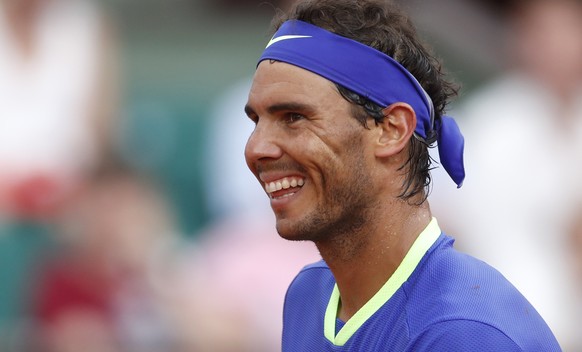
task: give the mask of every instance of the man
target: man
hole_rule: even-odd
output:
[[[378,0],[320,0],[299,2],[283,19],[260,59],[244,111],[256,125],[244,151],[247,163],[268,194],[279,234],[285,239],[314,241],[324,260],[304,268],[289,287],[284,308],[283,351],[559,351],[560,347],[542,318],[520,293],[496,271],[482,262],[455,251],[452,246],[453,240],[441,232],[426,200],[431,168],[427,147],[437,141],[441,163],[458,187],[464,181],[463,138],[453,119],[442,115],[448,100],[454,93],[453,86],[445,80],[439,64],[420,43],[410,22],[393,4]]]

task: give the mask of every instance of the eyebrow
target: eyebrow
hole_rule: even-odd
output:
[[[302,111],[300,112],[310,111],[314,109],[310,106],[305,104],[294,102],[282,102],[284,103],[280,103],[272,105],[267,108],[267,111],[271,114],[272,114],[283,111]]]
[[[267,108],[267,112],[270,114],[274,114],[278,112],[285,111],[291,111],[310,112],[314,110],[310,105],[294,102],[282,102],[284,103],[279,103],[272,105]],[[249,116],[256,113],[255,112],[252,107],[248,103],[244,108],[245,113]]]

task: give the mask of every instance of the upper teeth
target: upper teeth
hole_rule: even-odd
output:
[[[291,187],[300,187],[304,185],[304,180],[300,178],[284,178],[279,180],[271,182],[265,184],[265,189],[267,193],[271,193],[283,189],[287,189]]]

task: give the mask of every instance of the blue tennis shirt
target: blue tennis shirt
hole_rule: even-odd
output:
[[[453,249],[454,240],[441,232],[434,218],[411,248],[398,269],[374,297],[346,323],[337,319],[338,306],[341,298],[331,271],[323,261],[305,267],[298,275],[290,286],[285,299],[282,350],[286,352],[324,352],[329,351],[372,352],[376,351],[417,352],[427,351],[436,352],[478,351],[503,352],[521,351],[542,352],[561,351],[557,341],[543,319],[529,302],[497,271],[483,262]]]

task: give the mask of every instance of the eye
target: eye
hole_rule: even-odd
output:
[[[293,123],[306,118],[305,117],[305,116],[301,114],[292,112],[285,114],[285,121],[288,123]]]

